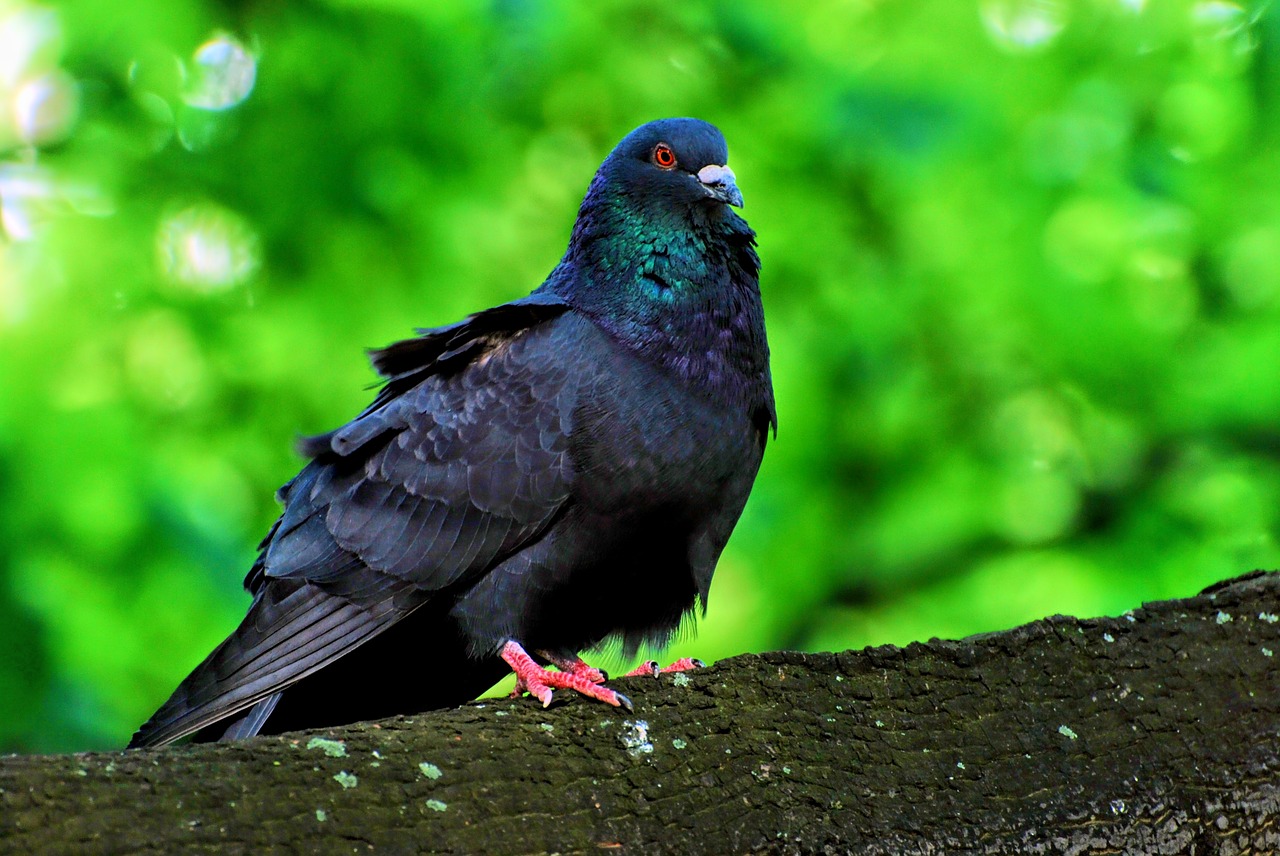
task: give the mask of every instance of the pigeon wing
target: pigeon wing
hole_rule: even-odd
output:
[[[539,539],[565,507],[569,498],[567,444],[576,389],[556,327],[567,306],[536,294],[374,353],[374,364],[390,377],[371,406],[343,428],[303,442],[313,459],[279,494],[285,510],[265,540],[245,583],[256,598],[241,625],[200,664],[135,736],[131,746],[162,745],[241,713],[322,668],[389,627],[445,590],[464,585],[518,550]]]

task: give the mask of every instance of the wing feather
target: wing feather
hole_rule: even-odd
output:
[[[246,736],[262,727],[281,692],[381,632],[427,602],[432,594],[488,569],[542,534],[569,498],[566,427],[574,395],[558,365],[554,322],[567,308],[554,299],[536,295],[374,353],[375,366],[391,377],[371,406],[345,427],[302,443],[315,457],[279,494],[285,507],[245,582],[256,598],[241,626],[199,665],[135,737],[132,746],[164,744],[239,714],[228,730],[234,736]]]

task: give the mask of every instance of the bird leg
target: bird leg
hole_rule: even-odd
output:
[[[541,667],[515,640],[509,640],[501,649],[501,658],[511,666],[517,677],[517,690],[527,691],[541,701],[544,707],[550,705],[554,689],[563,688],[572,689],[581,694],[632,711],[632,704],[627,697],[601,685],[605,675],[580,660],[551,661],[568,668],[564,671],[553,671]]]
[[[681,658],[663,669],[658,662],[653,660],[646,661],[630,672],[626,673],[623,677],[644,676],[658,677],[660,674],[687,671],[705,667],[705,663],[695,658]]]

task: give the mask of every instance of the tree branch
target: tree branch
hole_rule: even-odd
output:
[[[1123,617],[1083,620],[1058,616],[994,635],[833,654],[776,653],[736,657],[693,674],[616,682],[636,703],[634,716],[577,698],[545,711],[530,700],[486,700],[457,709],[306,734],[136,752],[0,759],[0,851],[31,853],[320,852],[593,853],[952,853],[1256,853],[1280,847],[1280,689],[1274,653],[1280,652],[1280,574],[1255,573],[1217,586],[1195,598],[1150,604]]]

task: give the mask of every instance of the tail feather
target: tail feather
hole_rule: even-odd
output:
[[[181,683],[167,702],[135,733],[129,748],[165,745],[248,709],[325,666],[387,628],[408,613],[393,606],[390,598],[360,607],[306,582],[272,580],[262,592],[237,630],[215,650]],[[269,704],[230,727],[239,732],[256,725],[246,736],[259,730],[275,704]]]
[[[273,734],[303,729],[320,728],[456,706],[478,696],[510,672],[510,668],[498,655],[472,657],[468,640],[449,615],[450,602],[433,600],[323,669],[295,683],[282,693],[281,700],[259,733]]]
[[[238,740],[253,736],[259,733],[283,696],[283,692],[278,692],[257,702],[242,715],[234,719],[218,739],[223,740]]]

